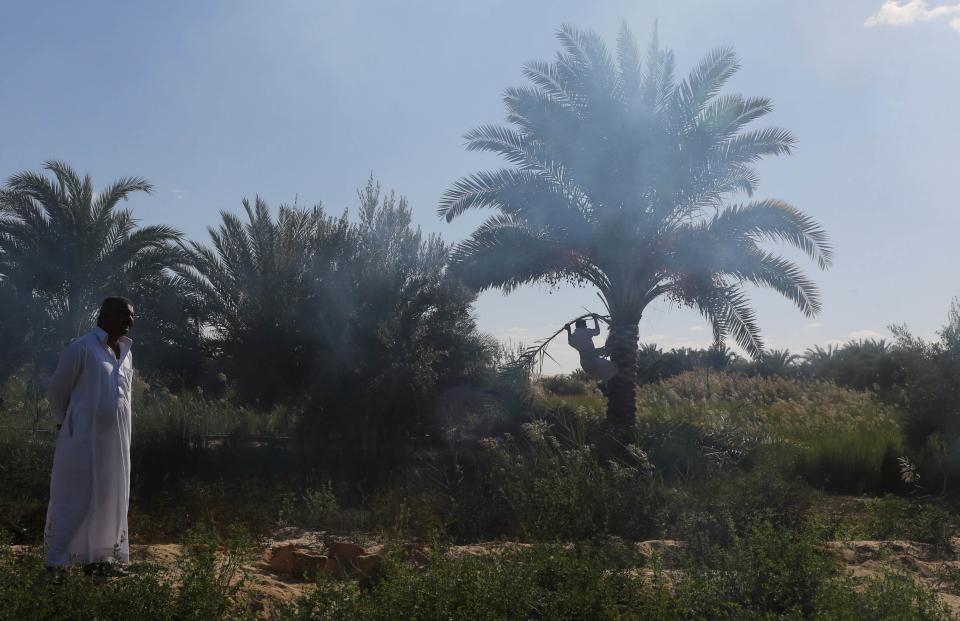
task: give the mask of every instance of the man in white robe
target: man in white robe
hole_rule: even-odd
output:
[[[70,343],[62,353],[47,390],[52,409],[58,421],[59,431],[54,456],[45,534],[46,558],[48,565],[91,564],[106,561],[129,562],[129,552],[127,520],[130,478],[131,388],[133,371],[131,350],[132,340],[126,336],[134,322],[133,307],[126,298],[112,297],[103,301],[96,328]]]

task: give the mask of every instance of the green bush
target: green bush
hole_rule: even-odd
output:
[[[587,441],[584,421],[575,419],[551,425],[542,419],[524,424],[522,438],[506,437],[490,443],[489,488],[496,492],[504,505],[518,536],[526,540],[543,541],[591,539],[606,533],[636,538],[651,534],[654,528],[659,488],[645,453],[636,446],[625,447],[623,460],[604,459],[596,447]],[[561,426],[561,433],[554,432],[554,426]]]
[[[242,530],[234,530],[222,538],[213,527],[190,531],[184,546],[184,554],[178,559],[177,570],[179,577],[179,587],[173,602],[173,616],[177,619],[202,621],[208,619],[255,617],[244,595],[245,578],[243,564],[251,559],[252,545]]]
[[[727,542],[686,554],[683,565],[665,570],[655,558],[645,565],[632,546],[614,539],[594,544],[497,546],[467,554],[433,544],[431,562],[422,569],[407,563],[398,548],[387,548],[383,573],[362,587],[352,580],[338,581],[319,575],[316,591],[290,604],[272,602],[273,618],[285,621],[329,620],[370,621],[402,619],[494,620],[761,619],[949,619],[948,613],[937,597],[905,574],[891,570],[874,579],[859,579],[838,572],[835,561],[809,528],[784,529],[763,521],[732,531]],[[255,617],[242,568],[249,549],[242,536],[218,537],[214,530],[192,532],[174,574],[146,565],[133,565],[129,576],[108,579],[86,576],[76,568],[54,573],[47,572],[38,553],[15,556],[9,546],[0,545],[0,620],[148,619],[167,620],[250,619]]]
[[[890,572],[877,579],[860,580],[838,573],[834,560],[807,530],[783,531],[761,521],[733,538],[731,546],[713,548],[704,555],[690,558],[685,569],[667,571],[654,562],[644,568],[630,549],[619,546],[580,546],[536,545],[526,549],[491,551],[481,555],[460,556],[437,554],[431,564],[422,571],[392,559],[384,575],[365,591],[350,583],[321,580],[315,593],[279,611],[276,618],[288,621],[325,620],[466,620],[585,619],[598,620],[657,619],[666,620],[701,619],[948,619],[947,611],[936,596],[904,575]]]
[[[956,520],[950,512],[934,504],[910,501],[896,496],[886,496],[881,498],[865,500],[866,515],[861,526],[867,538],[874,539],[906,539],[930,543],[947,550],[956,525]]]
[[[676,585],[678,605],[693,618],[723,619],[760,618],[758,613],[794,618],[806,618],[814,611],[819,590],[835,575],[835,562],[808,530],[802,528],[797,530],[781,529],[766,521],[753,522],[742,535],[731,528],[729,545],[707,547],[690,560],[686,575]]]
[[[795,478],[787,478],[776,468],[761,462],[746,470],[720,474],[713,478],[674,488],[669,492],[661,517],[660,531],[662,536],[687,542],[690,550],[704,551],[713,547],[731,545],[735,536],[743,537],[753,524],[762,521],[787,530],[795,530],[801,527],[816,495],[810,488]]]
[[[476,556],[438,556],[425,570],[416,570],[397,562],[389,564],[384,576],[365,593],[350,584],[321,582],[317,591],[277,617],[288,620],[347,619],[362,621],[405,619],[431,621],[438,619],[481,621],[540,619],[615,619],[633,618],[628,611],[650,597],[642,591],[643,579],[639,574],[624,571],[626,566],[611,555],[589,545],[569,550],[559,546],[548,545]]]
[[[579,395],[583,395],[587,393],[587,389],[586,382],[582,378],[572,375],[561,375],[547,376],[540,379],[540,383],[544,389],[555,395],[564,396]]]
[[[248,545],[243,537],[233,536],[225,540],[210,532],[203,534],[196,532],[191,537],[174,575],[163,568],[147,564],[132,564],[129,576],[108,579],[95,575],[87,575],[78,567],[48,570],[38,549],[15,555],[9,545],[0,546],[0,621],[50,621],[147,619],[161,621],[206,621],[220,619],[253,619],[254,615],[244,594],[240,567],[247,558]]]
[[[895,458],[905,453],[900,413],[871,394],[849,390],[823,380],[807,381],[777,377],[750,377],[695,370],[656,384],[641,387],[638,391],[638,423],[641,437],[648,438],[644,446],[663,474],[689,477],[713,473],[724,467],[742,463],[746,457],[761,453],[777,462],[787,475],[799,475],[807,482],[828,491],[850,493],[905,491]]]
[[[817,595],[815,612],[810,617],[816,620],[855,619],[863,621],[944,621],[955,618],[936,594],[923,587],[911,575],[888,567],[879,578],[864,580],[847,575],[826,583]]]
[[[842,429],[834,432],[810,437],[803,442],[782,449],[785,456],[793,460],[788,470],[800,476],[811,485],[831,492],[860,494],[890,491],[909,492],[909,486],[902,481],[897,459],[906,452],[900,436],[890,431],[867,430],[861,431]]]

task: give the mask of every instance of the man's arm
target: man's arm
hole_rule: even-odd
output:
[[[47,385],[47,396],[58,425],[62,423],[68,406],[71,393],[82,371],[83,353],[82,347],[76,342],[65,348],[61,354],[56,368]]]
[[[595,313],[592,317],[594,322],[594,327],[590,333],[591,337],[598,336],[600,333],[599,323],[598,321],[598,317]]]

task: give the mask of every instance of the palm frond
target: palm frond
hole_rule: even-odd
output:
[[[581,197],[563,195],[563,186],[548,182],[540,172],[512,169],[500,169],[493,171],[483,171],[460,179],[447,190],[440,200],[439,214],[449,222],[469,209],[486,208],[495,208],[506,214],[522,217],[529,222],[571,230],[578,226],[586,226],[586,216]]]
[[[619,29],[617,44],[617,51],[621,85],[621,89],[624,94],[625,103],[629,105],[632,101],[642,81],[642,69],[640,53],[632,33],[624,21]]]
[[[125,177],[116,181],[99,192],[92,206],[94,220],[104,217],[112,211],[121,200],[127,200],[130,194],[136,192],[152,193],[153,187],[148,181],[139,177]]]
[[[743,281],[748,281],[756,285],[769,287],[789,299],[809,318],[821,312],[821,302],[816,284],[794,263],[786,259],[758,250],[742,254],[738,259],[734,269],[727,272]]]
[[[736,54],[729,48],[719,48],[706,55],[690,73],[686,80],[679,85],[675,91],[678,106],[683,110],[685,116],[692,120],[700,113],[712,98],[716,96],[726,82],[740,67]]]
[[[813,219],[786,202],[771,199],[740,205],[735,205],[721,211],[710,224],[711,230],[716,237],[721,238],[736,235],[748,236],[757,240],[765,239],[787,243],[801,250],[818,263],[822,270],[832,266],[833,249],[826,231]]]
[[[721,337],[731,336],[738,345],[754,358],[762,357],[764,350],[764,346],[756,320],[755,312],[752,308],[749,300],[744,292],[735,287],[718,287],[706,301],[706,312],[715,323],[715,329]]]
[[[741,163],[752,163],[764,156],[773,155],[789,155],[796,144],[796,140],[788,130],[777,128],[765,128],[738,134],[723,142],[719,143],[716,148],[723,153],[724,159]]]
[[[572,275],[574,266],[570,253],[554,240],[533,231],[507,216],[494,216],[481,225],[468,239],[456,245],[451,253],[450,259],[453,269],[469,286],[480,291],[493,287],[509,291],[519,286],[539,281],[556,281],[568,274]]]
[[[568,91],[568,86],[565,82],[564,77],[555,64],[541,61],[534,61],[525,64],[522,68],[522,74],[543,92],[551,98],[569,104],[573,104]]]

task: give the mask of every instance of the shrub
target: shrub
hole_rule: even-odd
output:
[[[630,537],[649,535],[654,527],[658,486],[652,477],[652,467],[645,453],[636,446],[626,447],[624,460],[605,460],[596,447],[587,441],[584,420],[573,419],[555,424],[563,430],[558,434],[544,419],[525,424],[521,439],[510,436],[489,443],[491,454],[490,487],[499,493],[511,517],[509,522],[515,524],[516,534],[525,539],[543,541],[595,538],[604,532]]]
[[[830,434],[812,436],[802,443],[788,447],[784,450],[784,457],[792,457],[793,463],[787,468],[802,477],[811,485],[831,492],[860,494],[890,491],[905,492],[910,488],[901,478],[898,456],[904,455],[905,448],[898,434],[879,430],[859,432],[845,429]]]
[[[803,525],[805,516],[815,499],[815,492],[795,478],[787,478],[776,468],[764,463],[758,463],[747,470],[721,474],[709,480],[695,482],[670,490],[661,517],[660,529],[664,537],[686,541],[690,550],[702,552],[712,547],[731,545],[735,536],[743,538],[758,520],[786,530],[796,530]]]
[[[243,586],[242,564],[249,559],[250,544],[242,534],[232,533],[223,539],[212,530],[191,532],[174,574],[158,566],[140,563],[130,566],[130,575],[111,579],[87,575],[77,566],[48,571],[38,548],[16,556],[8,545],[0,544],[0,620],[33,621],[88,619],[120,620],[135,619],[198,621],[253,618]]]
[[[949,550],[951,537],[955,529],[955,517],[948,511],[931,503],[912,502],[902,498],[888,495],[881,498],[865,500],[866,515],[861,525],[866,537],[872,539],[906,539],[934,544],[945,550]]]
[[[642,577],[622,571],[625,567],[600,550],[589,546],[568,550],[558,546],[537,546],[530,549],[459,557],[440,555],[424,570],[416,570],[397,562],[389,564],[384,576],[366,594],[352,586],[322,581],[316,592],[277,616],[283,619],[429,620],[440,619],[481,621],[538,619],[622,619],[626,610],[643,605]]]
[[[540,383],[544,389],[553,394],[562,396],[581,395],[586,394],[587,390],[586,384],[584,380],[571,374],[572,375],[561,375],[547,376],[540,379]]]
[[[692,618],[724,619],[757,618],[777,615],[788,618],[806,618],[815,610],[820,589],[835,574],[835,564],[829,553],[817,546],[818,542],[807,529],[789,530],[781,529],[766,521],[757,521],[750,524],[742,535],[731,529],[729,546],[711,545],[689,560],[689,569],[676,586],[678,604]]]
[[[651,438],[646,448],[663,472],[681,471],[686,476],[717,471],[716,466],[733,465],[758,452],[779,455],[780,466],[788,474],[801,476],[811,484],[833,491],[854,493],[904,490],[895,458],[905,451],[899,412],[870,394],[848,390],[822,380],[806,381],[781,377],[751,377],[696,371],[638,389],[638,424],[642,437]]]
[[[811,617],[816,620],[855,619],[866,621],[908,620],[929,621],[946,621],[954,617],[944,603],[932,592],[921,585],[912,576],[901,570],[886,568],[880,577],[868,580],[860,579],[847,575],[826,583],[817,595],[815,612]]]
[[[173,604],[174,608],[173,617],[179,619],[194,619],[198,621],[209,619],[252,617],[252,613],[247,608],[247,601],[244,595],[245,577],[243,566],[251,557],[252,545],[241,530],[233,530],[224,537],[219,536],[215,528],[210,526],[202,529],[196,529],[188,533],[183,555],[178,560],[179,587]]]

